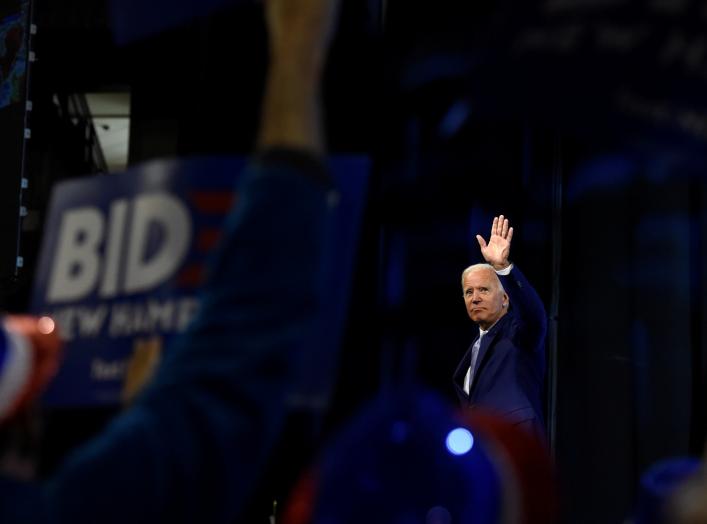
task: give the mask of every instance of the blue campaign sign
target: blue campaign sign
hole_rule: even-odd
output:
[[[55,188],[50,204],[32,298],[32,312],[51,315],[56,320],[66,343],[64,363],[45,397],[47,405],[72,406],[119,403],[128,361],[137,348],[157,336],[169,352],[169,340],[183,331],[198,308],[198,294],[209,252],[218,240],[222,223],[230,208],[239,204],[234,187],[247,159],[234,157],[206,157],[153,162],[119,175],[106,175],[64,182]],[[294,403],[327,397],[348,302],[349,282],[369,171],[367,158],[350,156],[331,158],[330,165],[339,190],[339,203],[334,212],[327,273],[328,303],[309,356],[333,367],[326,377],[306,382],[308,388],[293,392]]]

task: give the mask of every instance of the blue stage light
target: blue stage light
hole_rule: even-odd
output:
[[[462,428],[455,428],[447,435],[446,442],[446,447],[451,454],[458,455],[462,455],[468,453],[472,448],[474,444],[474,438],[469,430]]]

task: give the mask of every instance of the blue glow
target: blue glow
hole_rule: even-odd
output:
[[[404,442],[407,438],[409,431],[408,424],[402,421],[394,422],[391,428],[391,440],[396,443],[400,443]]]
[[[446,442],[446,446],[449,452],[455,455],[462,455],[468,453],[472,448],[474,444],[474,438],[469,430],[462,428],[455,428],[447,435]]]
[[[441,135],[448,138],[453,136],[460,130],[471,114],[471,107],[467,100],[458,100],[448,110],[446,114],[443,118],[439,126],[439,131]]]

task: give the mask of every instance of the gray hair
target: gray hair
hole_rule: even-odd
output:
[[[473,271],[481,269],[486,269],[491,271],[497,278],[501,291],[505,293],[505,290],[502,283],[501,283],[500,279],[498,279],[496,271],[493,266],[487,263],[478,263],[468,267],[462,272],[461,277],[461,284],[463,290],[464,283],[464,279],[467,274]]]

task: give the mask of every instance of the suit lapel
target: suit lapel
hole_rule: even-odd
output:
[[[503,318],[499,320],[483,338],[482,338],[474,371],[474,377],[470,389],[470,396],[472,395],[476,385],[483,371],[483,368],[488,359],[490,349],[501,330],[503,325],[508,319],[509,315],[507,313]]]
[[[469,397],[463,389],[464,381],[466,374],[471,362],[471,351],[476,338],[470,347],[467,350],[456,369],[453,376],[453,382],[459,396],[464,402],[468,402]]]
[[[456,369],[454,375],[454,381],[459,387],[463,389],[463,385],[465,376],[468,369],[470,365],[471,359],[471,348],[473,347],[473,343],[467,350]]]
[[[474,372],[474,383],[476,383],[476,379],[482,367],[489,349],[491,346],[497,334],[497,330],[494,329],[485,335],[481,341],[478,355]]]

